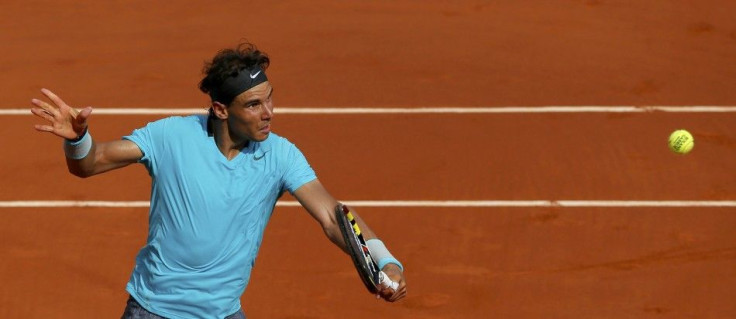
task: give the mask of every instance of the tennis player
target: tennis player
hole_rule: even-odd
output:
[[[338,203],[323,186],[299,149],[285,138],[272,132],[273,108],[273,89],[265,74],[270,58],[251,44],[245,43],[233,49],[221,50],[205,67],[199,89],[210,96],[212,102],[208,115],[174,116],[151,122],[119,140],[99,143],[93,139],[87,123],[93,108],[73,109],[48,89],[41,90],[51,103],[37,99],[32,100],[32,113],[48,122],[34,129],[62,137],[68,170],[78,177],[88,177],[135,163],[144,164],[152,179],[148,242],[139,252],[126,289],[130,296],[122,318],[245,318],[239,299],[246,288],[266,226],[278,198],[286,191],[290,192],[320,225],[329,240],[348,253],[333,212]],[[406,284],[401,264],[362,220],[355,216],[381,269],[394,281],[399,283],[398,289],[382,288],[377,295],[388,301],[396,301],[406,296]]]

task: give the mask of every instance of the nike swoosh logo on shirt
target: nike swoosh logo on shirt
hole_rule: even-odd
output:
[[[254,160],[257,161],[261,159],[266,155],[264,154],[263,154],[259,157],[258,157],[254,155]]]
[[[261,71],[260,70],[254,74],[249,74],[249,75],[251,79],[255,79]]]

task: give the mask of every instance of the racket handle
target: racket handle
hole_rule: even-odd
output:
[[[399,286],[399,283],[392,280],[389,277],[385,272],[381,271],[380,270],[379,277],[379,284],[384,287],[390,288],[395,291],[397,291]]]

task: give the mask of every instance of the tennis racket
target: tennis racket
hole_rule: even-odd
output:
[[[389,287],[395,291],[398,289],[399,284],[391,280],[384,272],[379,269],[376,261],[374,261],[368,248],[358,225],[349,208],[342,204],[338,204],[335,209],[336,218],[352,260],[361,279],[368,290],[374,294],[378,293],[381,287]]]

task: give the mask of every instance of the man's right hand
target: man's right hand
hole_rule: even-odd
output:
[[[72,140],[76,139],[82,135],[87,127],[87,119],[90,115],[92,111],[92,107],[87,107],[79,111],[69,106],[54,93],[46,89],[42,89],[41,92],[52,101],[54,106],[44,101],[36,99],[32,99],[32,103],[35,107],[31,107],[31,112],[35,115],[49,122],[47,125],[38,124],[34,126],[36,130],[44,132],[49,132],[66,139]]]

